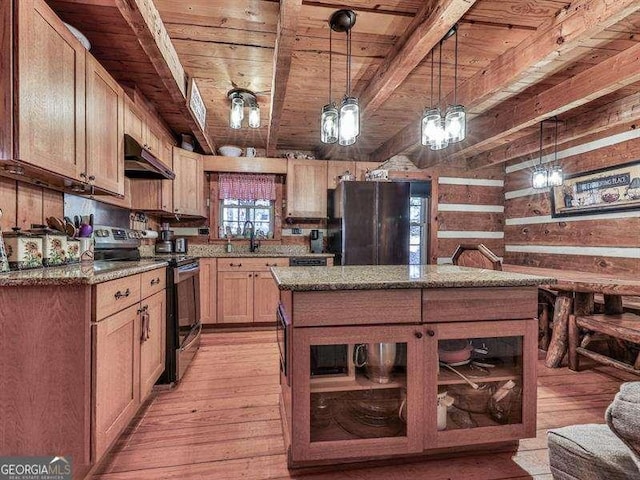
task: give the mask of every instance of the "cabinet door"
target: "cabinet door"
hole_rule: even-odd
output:
[[[327,189],[336,189],[339,182],[338,177],[348,171],[355,176],[355,161],[327,161]]]
[[[200,261],[200,290],[201,320],[204,325],[209,324],[215,324],[217,317],[216,299],[217,293],[217,262],[215,258],[204,259],[203,257]]]
[[[276,311],[279,301],[279,290],[270,272],[254,272],[254,312],[253,323],[269,322],[274,323],[276,320]]]
[[[292,328],[291,387],[295,394],[292,406],[291,437],[291,458],[295,462],[422,452],[422,412],[423,376],[426,363],[423,354],[424,339],[416,326],[365,326],[361,327]]]
[[[75,180],[83,180],[79,175],[85,171],[85,61],[86,51],[43,0],[22,0],[15,3],[18,17],[17,96],[18,133],[17,158],[25,162]]]
[[[319,160],[308,160],[288,159],[287,164],[287,217],[302,218],[327,218],[327,162]]]
[[[144,132],[145,132],[145,144],[147,148],[154,156],[159,157],[161,154],[161,143],[160,138],[147,122]]]
[[[174,171],[176,175],[173,185],[173,192],[174,210],[176,214],[202,216],[203,169],[202,158],[199,154],[174,147],[173,152]]]
[[[93,342],[93,367],[92,372],[94,389],[93,394],[92,455],[93,460],[100,458],[127,425],[136,412],[140,403],[140,324],[139,305],[136,304],[103,320],[92,326]]]
[[[435,448],[487,443],[500,439],[506,441],[535,436],[536,396],[537,321],[533,319],[506,321],[440,323],[427,326],[427,343],[430,350],[428,356],[440,359],[439,369],[427,369],[425,382],[425,448]]]
[[[86,174],[95,178],[94,185],[99,188],[120,195],[124,195],[124,102],[122,89],[102,66],[91,56],[87,54],[86,71],[86,145],[87,163]]]
[[[218,275],[217,317],[218,323],[251,323],[253,320],[253,272],[219,272]]]
[[[163,290],[141,301],[141,328],[139,332],[140,352],[140,397],[141,403],[150,393],[153,386],[164,370],[165,366],[166,332],[166,291]]]
[[[124,126],[125,132],[136,140],[139,144],[144,145],[145,141],[144,126],[143,116],[134,103],[127,96],[125,103],[126,108],[125,109]]]

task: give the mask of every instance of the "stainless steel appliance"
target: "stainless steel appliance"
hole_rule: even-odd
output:
[[[323,233],[317,229],[313,229],[310,233],[310,245],[311,253],[323,253]]]
[[[176,383],[181,379],[199,347],[202,327],[200,312],[199,285],[199,259],[181,255],[166,255],[159,258],[168,262],[166,281],[167,306],[166,317],[166,347],[165,370],[158,383]],[[140,259],[139,249],[141,232],[122,228],[96,225],[94,229],[95,235],[95,258],[99,261],[94,264],[94,268],[104,270],[110,268],[106,263],[121,260],[135,261]]]
[[[302,266],[327,266],[327,258],[323,257],[289,257],[289,266],[297,266],[295,267]]]
[[[185,238],[180,237],[182,238],[176,238],[174,242],[174,249],[175,253],[182,253],[186,254],[188,250],[188,240]]]
[[[166,179],[173,180],[176,174],[146,148],[142,146],[133,138],[125,133],[124,137],[125,155],[125,175],[130,178],[139,179]]]
[[[409,182],[369,182],[352,181],[340,183],[334,193],[333,210],[329,224],[329,251],[337,256],[336,263],[343,265],[400,265],[409,263],[410,203],[411,186]]]

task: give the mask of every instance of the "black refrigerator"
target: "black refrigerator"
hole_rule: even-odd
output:
[[[329,250],[336,255],[336,265],[409,265],[410,201],[411,190],[409,182],[379,182],[345,181],[340,183],[333,193],[329,225]]]

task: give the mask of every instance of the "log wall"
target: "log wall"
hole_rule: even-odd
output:
[[[530,188],[531,173],[536,161],[517,159],[507,165],[505,181],[505,262],[538,267],[582,270],[597,273],[640,273],[640,210],[558,218],[551,218],[550,189],[536,191]],[[621,133],[609,131],[558,152],[558,157],[566,175],[619,165],[640,159],[640,131],[632,127]]]

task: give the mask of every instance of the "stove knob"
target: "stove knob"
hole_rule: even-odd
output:
[[[141,239],[142,237],[142,233],[140,232],[136,232],[136,237],[137,239]]]
[[[109,231],[105,229],[100,229],[95,232],[95,233],[97,237],[108,237],[109,235]]]

